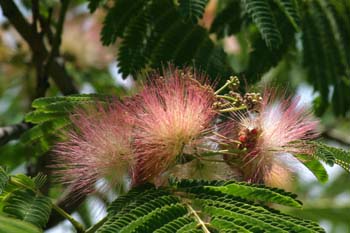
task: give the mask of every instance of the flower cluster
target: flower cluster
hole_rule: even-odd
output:
[[[70,117],[75,128],[67,132],[68,139],[56,145],[54,149],[56,173],[60,176],[62,181],[69,184],[75,184],[75,187],[83,192],[91,192],[95,182],[101,179],[110,180],[114,185],[129,179],[133,187],[149,181],[162,186],[167,175],[202,174],[207,178],[212,177],[216,178],[219,173],[240,175],[238,179],[250,182],[277,185],[281,180],[287,178],[290,169],[282,154],[313,154],[313,149],[306,141],[317,137],[317,121],[313,120],[310,112],[304,107],[300,106],[298,98],[289,98],[279,101],[274,92],[266,90],[262,96],[258,93],[247,93],[243,96],[237,92],[240,83],[236,77],[232,77],[220,88],[216,91],[208,83],[205,76],[185,70],[170,69],[163,71],[163,76],[154,75],[138,94],[123,100],[114,100],[105,106],[99,105],[93,109],[78,109]],[[228,89],[227,94],[220,94]]]
[[[193,151],[205,140],[206,136],[211,129],[216,112],[212,107],[215,99],[214,91],[210,86],[205,84],[205,77],[197,74],[193,74],[189,71],[170,70],[164,72],[164,77],[152,77],[139,94],[123,101],[113,100],[107,108],[99,106],[94,110],[77,110],[71,116],[74,128],[68,132],[68,140],[57,144],[54,149],[56,173],[64,183],[77,184],[80,192],[91,192],[94,184],[98,179],[107,178],[117,183],[129,176],[133,185],[149,182],[160,183],[162,174],[182,160],[184,155]]]
[[[71,120],[75,127],[67,133],[68,140],[57,144],[52,152],[55,154],[54,161],[54,170],[61,182],[73,185],[78,192],[76,193],[88,193],[93,191],[95,182],[102,178],[107,178],[114,184],[120,183],[130,172],[135,163],[131,146],[132,125],[126,115],[124,107],[114,100],[107,109],[100,104],[93,109],[78,109],[75,113],[71,115]]]
[[[213,119],[216,114],[212,107],[215,99],[214,91],[210,86],[202,85],[199,81],[205,79],[198,76],[196,80],[188,73],[173,72],[166,74],[164,78],[156,79],[149,84],[145,88],[135,101],[131,105],[132,112],[131,116],[134,122],[134,129],[135,135],[134,140],[135,158],[137,162],[133,178],[134,183],[142,183],[153,179],[182,159],[181,156],[194,150],[201,142],[205,136],[211,130]]]
[[[287,154],[307,154],[311,155],[314,147],[306,142],[318,136],[317,129],[318,121],[314,120],[310,112],[304,107],[299,105],[299,98],[286,98],[281,101],[277,100],[274,92],[265,91],[259,107],[254,111],[248,111],[244,114],[240,113],[232,113],[233,122],[230,126],[230,130],[225,133],[230,136],[235,132],[237,141],[230,142],[228,147],[232,149],[238,149],[245,152],[238,153],[230,158],[226,155],[226,159],[232,166],[236,166],[245,181],[275,185],[280,185],[291,169],[285,156]]]

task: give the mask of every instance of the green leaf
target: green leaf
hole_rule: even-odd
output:
[[[316,0],[304,2],[303,6],[304,10],[303,23],[303,35],[302,39],[303,45],[303,62],[308,71],[308,80],[316,90],[320,92],[320,98],[317,100],[318,108],[316,112],[319,116],[326,111],[330,103],[332,103],[333,112],[337,115],[345,115],[350,109],[350,96],[341,94],[346,92],[350,87],[349,76],[349,64],[347,47],[348,47],[348,40],[350,33],[346,28],[347,23],[345,23],[344,18],[348,18],[350,8],[345,1],[333,1]],[[328,93],[333,93],[330,99]],[[335,89],[331,92],[331,88]]]
[[[276,24],[275,19],[268,1],[262,0],[243,0],[243,4],[245,9],[250,16],[253,20],[261,34],[266,44],[270,48],[278,48],[282,42],[280,32]]]
[[[33,178],[32,179],[35,184],[35,188],[38,190],[45,184],[47,180],[47,176],[40,172]]]
[[[253,31],[251,34],[251,44],[252,50],[249,54],[249,59],[247,67],[244,71],[244,75],[247,77],[249,82],[253,83],[258,81],[264,73],[268,72],[271,68],[276,66],[283,60],[289,50],[295,46],[295,30],[290,22],[287,18],[272,1],[268,1],[274,9],[274,16],[279,29],[281,35],[283,43],[277,48],[272,49],[268,47],[264,39],[259,36],[257,32]]]
[[[123,74],[123,78],[126,78],[128,74],[136,75],[138,71],[144,68],[149,61],[149,54],[146,53],[146,49],[145,44],[149,43],[150,37],[150,32],[149,34],[150,26],[150,22],[152,14],[152,5],[147,5],[144,10],[138,12],[138,15],[134,16],[125,30],[124,40],[121,43],[120,48],[118,52],[118,59],[120,68],[120,72]]]
[[[47,197],[36,195],[33,191],[29,190],[17,190],[13,192],[6,200],[4,204],[3,211],[5,213],[12,217],[31,223],[36,226],[40,228],[44,228],[49,218],[51,210],[51,200]]]
[[[208,2],[208,0],[179,0],[179,9],[181,14],[185,19],[195,23],[200,19],[202,18],[205,8]]]
[[[104,21],[104,25],[101,32],[101,40],[104,45],[109,45],[115,42],[116,38],[123,36],[124,33],[129,23],[133,18],[133,16],[138,14],[143,8],[143,5],[148,1],[142,0],[135,0],[131,1],[127,0],[119,0],[115,1],[115,5],[108,12],[106,17]]]
[[[261,201],[275,203],[290,206],[297,207],[301,207],[301,203],[291,196],[289,195],[285,195],[284,191],[282,190],[269,188],[264,186],[258,186],[245,183],[241,182],[242,183],[231,183],[223,186],[215,187],[209,186],[205,186],[210,190],[217,191],[226,194],[228,194],[255,201]]]
[[[31,224],[23,221],[12,218],[7,217],[3,216],[0,215],[0,233],[41,233],[42,231],[38,228]]]
[[[320,142],[309,142],[312,143],[316,147],[315,151],[313,155],[314,157],[327,163],[328,165],[333,166],[334,163],[340,166],[346,170],[346,171],[350,172],[350,152],[343,149],[329,146]]]
[[[115,6],[108,11],[102,31],[102,41],[106,44],[114,43],[117,37],[123,38],[118,51],[118,59],[121,72],[124,78],[131,74],[135,77],[141,73],[147,72],[151,68],[163,68],[161,66],[170,62],[179,67],[192,65],[201,70],[206,70],[209,76],[215,78],[220,74],[224,76],[229,76],[233,72],[227,61],[227,57],[221,46],[216,46],[209,36],[208,32],[205,28],[182,19],[181,12],[185,12],[198,15],[198,9],[205,6],[203,0],[189,1],[184,1],[180,3],[182,7],[177,7],[174,1],[168,0],[146,1],[132,1],[122,0],[116,2]]]
[[[0,196],[8,183],[9,179],[9,178],[6,171],[5,170],[1,165],[0,168]]]
[[[170,180],[171,187],[167,188],[156,188],[151,185],[147,185],[133,189],[128,193],[116,199],[108,208],[108,215],[106,220],[97,232],[142,232],[146,233],[150,232],[162,233],[185,232],[203,232],[204,227],[211,232],[299,232],[323,232],[325,231],[313,222],[306,220],[302,220],[279,212],[262,204],[264,199],[276,201],[278,203],[297,203],[294,199],[286,201],[291,194],[278,189],[271,189],[271,193],[263,195],[276,198],[261,198],[261,192],[258,193],[259,198],[259,202],[253,202],[245,198],[250,196],[246,194],[242,197],[225,193],[211,188],[220,188],[228,186],[235,182],[217,181],[189,180]],[[240,183],[240,187],[244,193],[247,188],[244,185]],[[250,188],[258,190],[257,186]]]
[[[190,228],[193,228],[194,219],[188,216],[184,216],[175,219],[164,225],[158,229],[153,232],[156,233],[166,233],[181,232],[180,229],[187,226],[193,226]]]
[[[16,183],[22,186],[24,186],[28,188],[29,189],[36,189],[36,185],[33,179],[23,174],[18,174],[10,177],[12,183]]]
[[[312,158],[311,160],[309,155],[304,155],[300,154],[298,155],[294,155],[300,162],[304,164],[304,166],[310,170],[318,180],[322,183],[326,183],[328,180],[328,174],[326,170],[322,164],[317,160]]]
[[[240,231],[238,232],[246,233],[262,231],[264,230],[258,227],[260,226],[255,226],[250,224],[245,221],[239,220],[236,219],[231,217],[225,216],[216,215],[211,222],[214,226],[220,227],[222,229],[234,229]]]
[[[275,1],[278,5],[289,20],[291,24],[292,24],[296,31],[300,31],[300,19],[297,6],[296,4],[297,4],[296,0],[275,0]]]
[[[94,100],[97,101],[107,101],[112,98],[111,96],[100,94],[78,94],[76,95],[65,96],[53,97],[44,97],[36,99],[32,102],[32,106],[33,108],[42,109],[46,109],[46,107],[51,105],[52,104],[60,102],[76,103],[83,102],[90,102]]]
[[[41,124],[35,126],[21,135],[21,142],[28,145],[34,145],[34,143],[45,143],[41,145],[43,146],[47,146],[45,144],[46,142],[48,147],[49,146],[51,141],[52,136],[54,138],[59,138],[59,135],[63,136],[62,134],[62,130],[66,127],[72,123],[66,118],[59,118],[54,121],[48,121]],[[41,138],[44,141],[40,142]]]

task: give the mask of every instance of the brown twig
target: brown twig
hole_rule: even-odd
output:
[[[27,123],[20,123],[18,124],[10,125],[8,126],[0,127],[0,146],[5,144],[9,141],[13,139],[17,138],[25,131],[30,128],[30,125]]]
[[[37,86],[36,93],[34,97],[34,99],[45,96],[46,90],[49,88],[48,75],[45,71],[44,65],[46,57],[46,54],[39,53],[35,53],[33,50],[33,61],[35,65],[37,83],[36,86]],[[39,1],[37,0],[32,0],[32,15],[33,13],[32,31],[33,35],[37,35],[39,36],[41,42],[44,35],[44,31],[39,31],[38,25],[39,23],[40,14],[39,9]]]
[[[51,76],[54,81],[64,95],[77,93],[77,90],[74,85],[64,66],[56,59],[59,54],[59,49],[61,42],[61,37],[65,15],[68,8],[69,0],[62,0],[62,5],[56,31],[55,38],[52,38],[52,48],[49,54],[47,49],[43,41],[44,34],[46,34],[50,40],[52,33],[49,24],[51,19],[50,15],[44,27],[44,18],[40,15],[39,8],[39,0],[32,0],[33,21],[31,25],[23,16],[16,5],[12,0],[0,0],[0,5],[4,14],[12,25],[29,45],[33,54],[33,61],[35,65],[37,80],[37,86],[35,98],[45,96],[45,93],[49,86],[48,77]],[[17,138],[26,130],[30,128],[30,124],[22,123],[17,124],[0,128],[0,145],[3,145],[9,141]],[[40,22],[43,31],[39,30],[38,26],[38,22]]]
[[[51,66],[55,61],[55,60],[59,55],[59,49],[61,44],[61,40],[63,29],[64,22],[67,10],[68,10],[69,2],[71,1],[67,0],[61,0],[61,7],[59,15],[59,17],[56,29],[55,36],[52,38],[51,51],[48,58],[47,63],[45,67],[45,74],[48,74]]]
[[[38,33],[34,33],[31,26],[28,22],[23,16],[16,5],[12,0],[0,0],[0,5],[2,9],[3,13],[18,32],[28,44],[35,55],[40,58],[48,56],[48,51],[44,44],[42,36]],[[55,59],[52,63],[49,64],[47,69],[49,74],[52,78],[62,93],[66,95],[69,94],[73,94],[78,92],[66,70],[64,66]]]

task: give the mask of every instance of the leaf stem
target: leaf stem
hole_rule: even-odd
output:
[[[201,227],[203,229],[204,233],[211,233],[208,229],[205,222],[202,221],[202,220],[194,209],[187,203],[186,205],[191,214],[193,214],[195,218]]]
[[[104,222],[105,223],[107,219],[107,217],[105,217],[103,218],[95,224],[93,225],[84,232],[87,233],[92,233],[96,232],[96,230],[102,226]]]
[[[69,221],[70,221],[72,225],[73,225],[77,232],[78,233],[84,233],[84,227],[69,214],[66,212],[61,208],[57,205],[53,203],[52,202],[52,206],[54,210],[65,218]]]

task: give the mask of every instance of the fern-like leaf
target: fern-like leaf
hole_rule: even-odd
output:
[[[113,97],[99,94],[81,94],[77,95],[58,97],[51,97],[39,98],[33,101],[32,106],[36,109],[25,116],[26,121],[37,125],[32,128],[21,135],[20,142],[27,148],[32,151],[35,156],[39,156],[49,151],[54,143],[60,140],[64,137],[63,130],[71,126],[71,122],[69,116],[73,111],[79,108],[88,108],[91,106],[96,106],[97,103],[102,106],[107,102],[111,101]]]
[[[150,9],[150,4],[146,5],[144,10],[138,12],[138,16],[133,17],[125,31],[125,35],[118,52],[120,71],[125,79],[128,74],[132,74],[134,75],[143,68],[147,63],[149,58],[145,50],[145,45],[148,41],[150,26],[149,26],[151,14]]]
[[[268,1],[262,0],[244,0],[243,3],[244,7],[247,12],[251,17],[256,25],[268,47],[271,48],[278,48],[282,42],[280,32],[276,24],[274,16],[273,16],[271,8]]]
[[[256,35],[258,33],[253,33],[252,38],[253,39],[252,44],[253,50],[249,56],[249,62],[244,75],[249,78],[248,81],[252,83],[256,82],[260,79],[261,75],[268,71],[273,67],[277,65],[283,58],[289,49],[295,42],[294,36],[295,30],[290,22],[281,11],[275,10],[278,9],[278,7],[271,1],[268,2],[272,4],[270,5],[276,9],[273,11],[275,14],[276,22],[281,33],[283,43],[276,49],[271,50],[266,44],[264,40],[260,37]]]
[[[265,231],[272,232],[325,232],[313,222],[295,218],[263,205],[264,200],[273,201],[290,204],[290,198],[294,200],[291,194],[278,189],[271,189],[230,181],[171,180],[170,183],[170,189],[164,188],[155,188],[149,185],[134,189],[125,195],[118,198],[109,206],[107,219],[104,223],[98,230],[98,232],[152,232],[162,233],[183,232],[260,232]],[[257,203],[239,196],[243,196],[250,198],[247,191],[247,187],[260,193]],[[231,187],[232,184],[236,185],[234,194],[232,194],[219,189],[223,187]],[[261,189],[265,189],[271,191],[261,195]],[[245,194],[241,195],[240,191]]]
[[[115,42],[115,40],[123,35],[125,30],[127,27],[129,22],[133,19],[132,15],[138,14],[142,9],[143,4],[145,4],[146,0],[136,0],[132,1],[124,0],[115,1],[115,4],[112,9],[109,10],[104,22],[104,26],[101,32],[101,40],[104,45],[109,45]]]
[[[315,1],[309,1],[304,4],[305,11],[303,23],[303,47],[304,65],[308,68],[309,74],[309,81],[313,84],[315,89],[319,91],[321,95],[318,101],[316,112],[319,116],[326,111],[329,104],[329,95],[331,86],[333,86],[334,90],[331,100],[333,104],[333,110],[336,115],[344,115],[349,109],[350,97],[347,95],[340,95],[350,88],[349,79],[349,64],[347,61],[345,49],[349,42],[343,40],[343,33],[339,30],[344,27],[338,23],[341,22],[341,13],[336,17],[332,10],[336,11],[336,8],[328,1]],[[337,3],[345,7],[345,4],[340,1]]]
[[[187,14],[188,17],[199,17],[200,13],[204,9],[206,1],[201,0],[181,1],[177,6],[174,1],[168,0],[146,1],[133,1],[131,5],[128,0],[121,0],[116,3],[114,7],[110,9],[105,19],[105,23],[102,32],[102,41],[106,44],[112,44],[118,36],[123,39],[118,54],[120,70],[124,78],[131,74],[135,76],[148,68],[160,68],[166,63],[171,62],[180,67],[194,65],[196,68],[206,70],[209,75],[215,78],[220,74],[225,76],[233,73],[232,68],[228,65],[226,55],[222,49],[218,49],[210,38],[208,31],[204,28],[187,20],[184,20],[182,13]]]
[[[8,217],[2,216],[0,214],[0,233],[41,233],[42,231],[38,228],[31,224],[23,221]]]
[[[6,171],[3,167],[0,166],[0,196],[8,183],[9,179],[9,178]]]
[[[181,14],[185,19],[195,23],[201,18],[202,18],[206,5],[208,2],[208,0],[179,0],[179,10]]]
[[[297,207],[301,206],[300,202],[293,198],[295,196],[286,195],[285,191],[274,188],[274,189],[262,186],[258,186],[250,184],[242,183],[231,183],[226,185],[217,187],[212,187],[208,186],[207,188],[211,190],[220,192],[222,193],[240,197],[248,200],[268,202],[276,203],[289,206]]]
[[[346,171],[350,172],[350,152],[343,149],[332,147],[322,143],[318,142],[314,142],[315,147],[316,147],[315,151],[313,155],[314,157],[327,163],[328,165],[333,166],[333,164],[336,164],[340,166],[346,170]]]
[[[297,2],[294,0],[275,0],[276,2],[289,20],[295,29],[295,30],[299,31],[300,29],[300,19],[298,11]]]
[[[51,200],[47,197],[37,195],[30,190],[17,190],[13,192],[6,200],[4,204],[3,211],[5,213],[12,217],[25,221],[33,224],[40,228],[45,227],[49,217],[51,210]]]
[[[293,155],[302,163],[303,163],[306,168],[308,168],[321,183],[326,183],[328,180],[328,174],[326,170],[320,161],[314,158],[310,158],[310,156],[308,155],[298,154],[300,155]]]
[[[179,232],[179,229],[184,228],[182,227],[188,226],[196,222],[189,216],[184,216],[182,217],[176,218],[176,219],[169,222],[153,232],[156,233],[168,233]]]
[[[104,102],[110,100],[111,98],[110,96],[101,94],[78,94],[74,95],[67,96],[51,97],[44,97],[36,99],[32,102],[32,107],[36,109],[44,109],[51,105],[52,104],[61,103],[59,102],[76,103],[81,103],[93,101],[102,101]]]
[[[36,189],[38,189],[38,190],[45,184],[47,180],[47,176],[40,172],[32,179],[35,184]]]

